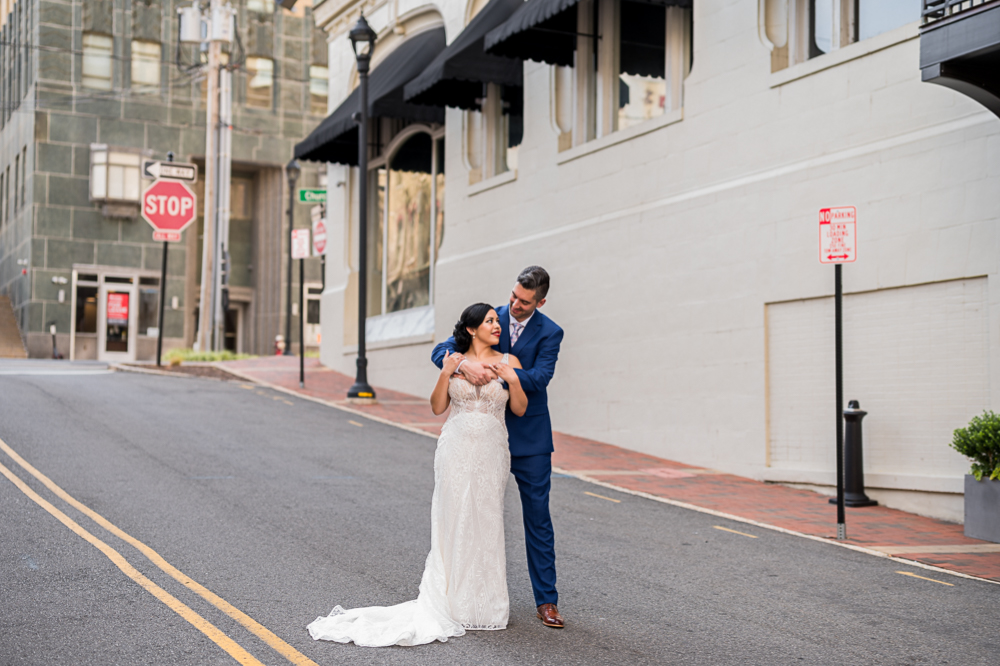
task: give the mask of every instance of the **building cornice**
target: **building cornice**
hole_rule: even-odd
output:
[[[323,0],[313,6],[313,13],[317,26],[329,34],[331,38],[347,32],[357,20],[363,10],[366,15],[370,15],[388,4],[390,0]]]

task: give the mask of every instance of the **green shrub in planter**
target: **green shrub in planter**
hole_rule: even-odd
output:
[[[985,476],[991,479],[1000,479],[1000,416],[990,411],[986,411],[980,416],[973,417],[968,426],[954,431],[951,447],[972,460],[971,474],[979,481]]]

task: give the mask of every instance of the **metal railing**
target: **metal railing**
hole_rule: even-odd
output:
[[[963,12],[971,10],[983,5],[995,3],[1000,4],[997,0],[923,0],[922,21],[922,25],[927,25]]]

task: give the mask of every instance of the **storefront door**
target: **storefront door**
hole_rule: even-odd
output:
[[[105,276],[100,286],[98,316],[98,359],[109,361],[134,361],[136,357],[136,343],[137,297],[134,277]]]

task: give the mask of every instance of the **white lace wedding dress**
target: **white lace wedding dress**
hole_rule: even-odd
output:
[[[390,607],[369,607],[346,610],[337,605],[328,616],[318,618],[308,626],[312,638],[373,647],[395,645],[417,645],[464,635],[465,630],[497,630],[506,628],[509,610],[504,547],[503,498],[511,464],[504,415],[509,393],[498,379],[478,388],[457,377],[449,381],[451,411],[439,438],[434,461],[435,483],[431,506],[431,544],[417,599]]]

